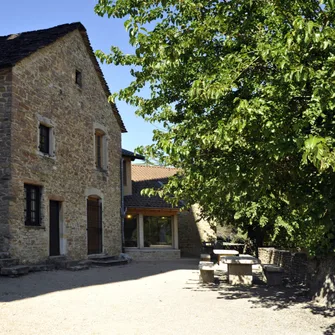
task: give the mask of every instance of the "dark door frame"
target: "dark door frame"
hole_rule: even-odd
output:
[[[56,256],[60,255],[60,218],[61,202],[53,200],[49,200],[49,255],[52,256]]]

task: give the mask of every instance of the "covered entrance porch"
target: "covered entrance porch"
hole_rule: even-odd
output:
[[[177,218],[178,209],[128,208],[124,220],[123,238],[125,250],[125,252],[135,259],[138,260],[161,260],[176,259],[180,258],[180,253],[178,241],[178,216]]]

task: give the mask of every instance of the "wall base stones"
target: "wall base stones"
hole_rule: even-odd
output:
[[[139,249],[125,248],[125,253],[129,255],[132,259],[137,260],[149,260],[147,261],[156,260],[172,260],[179,259],[180,257],[180,250],[172,249]]]
[[[0,69],[0,252],[5,252],[9,250],[10,235],[8,221],[9,202],[10,198],[9,189],[9,185],[11,177],[10,163],[11,155],[11,117],[12,95],[12,71],[10,68]]]

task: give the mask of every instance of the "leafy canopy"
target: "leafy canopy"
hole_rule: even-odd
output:
[[[95,8],[96,14],[125,19],[124,25],[129,33],[129,42],[134,48],[134,54],[127,55],[114,45],[110,54],[96,52],[103,62],[130,66],[134,81],[115,96],[137,107],[137,114],[152,122],[161,122],[166,130],[156,130],[153,137],[154,143],[143,150],[147,156],[158,158],[161,164],[174,166],[183,170],[183,178],[173,177],[163,191],[163,196],[174,203],[179,199],[188,199],[189,203],[200,203],[206,216],[232,223],[246,230],[261,229],[266,241],[278,242],[283,246],[301,246],[315,253],[334,251],[335,231],[335,152],[334,114],[335,102],[335,0],[329,0],[160,0],[100,0]],[[150,88],[150,97],[141,97],[141,89],[146,86]]]

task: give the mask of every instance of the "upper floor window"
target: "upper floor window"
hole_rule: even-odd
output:
[[[100,130],[96,130],[95,133],[95,164],[98,169],[106,169],[106,144],[105,133]]]
[[[82,87],[82,72],[78,70],[76,70],[75,76],[75,80],[76,84],[80,87]]]
[[[55,123],[50,119],[44,116],[37,114],[38,128],[38,134],[37,145],[38,153],[44,155],[51,157],[55,157],[55,144],[54,131]]]
[[[25,217],[25,225],[30,226],[37,226],[41,225],[41,187],[39,186],[26,184],[24,185],[25,199],[24,215]]]
[[[50,149],[50,127],[40,124],[39,127],[39,148],[40,152],[47,154],[51,154]]]
[[[109,140],[108,134],[108,130],[106,126],[97,122],[93,122],[93,130],[94,138],[93,136],[94,144],[94,160],[96,169],[102,171],[107,172],[108,168],[108,138]]]

